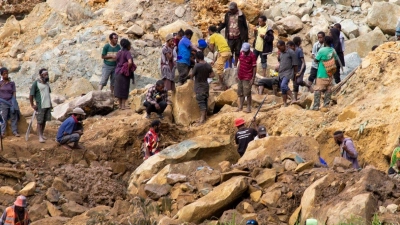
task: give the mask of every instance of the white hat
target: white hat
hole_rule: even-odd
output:
[[[76,108],[74,108],[72,112],[69,114],[75,114],[86,115],[86,113],[84,112],[85,111],[78,107]]]

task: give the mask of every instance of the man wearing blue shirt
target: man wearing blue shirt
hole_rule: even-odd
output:
[[[82,149],[82,148],[78,143],[80,139],[80,138],[83,134],[83,130],[82,121],[85,117],[85,113],[81,108],[77,107],[72,111],[72,115],[63,122],[60,127],[57,134],[56,141],[67,150],[72,150],[72,148],[67,144],[72,143],[74,143],[73,148],[76,149]]]
[[[177,64],[177,68],[179,75],[179,81],[178,86],[184,84],[188,78],[189,71],[189,67],[191,64],[190,58],[191,56],[191,52],[192,50],[201,51],[201,50],[192,44],[190,40],[191,39],[193,35],[193,31],[189,29],[188,29],[183,33],[185,34],[178,44]]]

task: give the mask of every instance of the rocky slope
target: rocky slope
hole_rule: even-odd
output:
[[[387,42],[373,52],[369,51],[372,46],[390,40],[398,13],[398,2],[326,1],[237,1],[252,25],[260,12],[267,16],[278,37],[286,40],[296,35],[304,37],[307,56],[317,31],[326,30],[332,23],[341,22],[347,38],[347,54],[355,51],[364,58],[358,70],[336,96],[328,113],[307,110],[312,102],[312,95],[302,91],[301,104],[280,109],[281,99],[269,94],[256,122],[267,126],[270,138],[251,143],[246,154],[240,160],[235,150],[233,120],[239,116],[250,122],[252,115],[234,112],[237,98],[234,86],[224,93],[212,93],[209,104],[212,111],[206,124],[200,127],[191,126],[198,117],[192,82],[178,88],[176,95],[172,97],[173,105],[167,108],[162,126],[162,143],[164,151],[143,163],[140,151],[141,142],[150,122],[142,117],[140,108],[146,89],[137,89],[131,92],[129,101],[133,110],[114,111],[107,92],[89,92],[97,86],[101,71],[100,51],[109,33],[114,32],[133,41],[133,52],[141,79],[137,87],[143,87],[158,78],[159,51],[165,34],[181,28],[193,28],[196,33],[194,41],[201,37],[209,24],[218,24],[226,10],[227,1],[190,1],[112,0],[108,1],[60,0],[49,0],[36,6],[22,22],[10,17],[0,32],[1,41],[0,56],[1,64],[9,68],[17,85],[22,113],[27,116],[33,113],[26,99],[30,83],[36,78],[37,71],[43,67],[49,68],[55,108],[53,117],[64,118],[67,111],[75,106],[81,106],[92,116],[85,121],[85,134],[82,139],[86,149],[67,152],[51,140],[42,145],[38,145],[36,136],[32,134],[28,143],[13,137],[5,138],[0,167],[0,204],[3,208],[11,204],[19,192],[28,196],[33,224],[89,224],[106,223],[129,224],[178,224],[184,222],[195,224],[214,224],[255,218],[262,224],[294,224],[313,217],[324,223],[355,222],[366,225],[376,213],[380,219],[389,222],[399,221],[396,211],[399,204],[399,182],[384,175],[391,152],[397,141],[398,92],[396,82],[400,76],[398,68],[400,48],[397,42]],[[360,172],[350,169],[347,162],[336,158],[339,154],[331,134],[338,129],[345,129],[347,135],[354,139],[359,155],[360,164],[365,168]],[[47,128],[47,136],[54,137],[60,122],[53,120]],[[319,168],[317,152],[328,162],[329,168]],[[235,70],[227,70],[225,77],[234,84]],[[253,112],[264,96],[254,95]],[[348,71],[359,65],[348,60]],[[269,58],[270,67],[274,65],[275,56]],[[23,120],[20,125],[23,131],[27,128]],[[68,98],[83,95],[73,100]]]

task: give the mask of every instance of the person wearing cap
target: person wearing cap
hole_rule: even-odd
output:
[[[258,129],[258,135],[253,139],[256,140],[262,139],[269,136],[268,134],[265,126],[259,126]]]
[[[110,81],[110,90],[113,95],[114,89],[114,80],[116,64],[116,54],[121,50],[121,46],[118,43],[118,35],[115,33],[111,33],[109,36],[109,43],[106,44],[103,48],[101,57],[103,58],[102,75],[101,80],[99,84],[99,90],[101,90],[107,85],[108,81],[109,79]]]
[[[245,98],[247,96],[247,109],[243,112],[250,113],[251,111],[251,105],[252,99],[251,92],[251,88],[254,83],[254,79],[256,75],[256,66],[257,62],[256,57],[254,53],[250,51],[250,44],[246,42],[242,44],[242,47],[239,59],[240,62],[238,68],[238,88],[237,92],[239,99],[239,104],[237,112],[242,111]]]
[[[344,136],[344,132],[342,131],[337,131],[335,132],[334,133],[334,139],[336,143],[340,148],[340,153],[342,157],[346,159],[352,163],[353,168],[358,169],[360,168],[358,161],[358,154],[355,148],[353,141],[348,137],[345,138]]]
[[[267,65],[267,54],[272,52],[273,48],[273,44],[274,38],[273,31],[272,29],[268,27],[267,20],[266,16],[260,16],[258,20],[258,25],[254,31],[254,34],[255,40],[253,43],[254,53],[254,55],[255,53],[257,60],[259,56],[261,59],[261,63],[263,71],[263,77],[266,77]]]
[[[286,107],[288,106],[287,102],[288,96],[290,97],[292,101],[294,100],[293,95],[289,87],[289,83],[290,81],[298,71],[298,60],[296,55],[294,51],[286,46],[285,42],[281,40],[280,39],[277,43],[277,47],[280,52],[278,60],[279,62],[279,74],[280,86],[282,93],[282,97],[284,106]]]
[[[179,79],[178,86],[183,84],[187,81],[191,64],[192,49],[193,50],[198,51],[202,51],[190,42],[191,39],[193,35],[193,31],[189,29],[188,29],[186,30],[185,30],[183,38],[179,41],[178,48],[177,59],[177,63],[176,67],[178,71],[179,75]]]
[[[161,53],[161,71],[162,79],[164,82],[164,89],[167,91],[172,90],[170,91],[175,92],[175,76],[174,72],[175,70],[174,53],[173,48],[174,50],[174,38],[172,33],[171,33],[166,36],[166,43],[163,45]]]
[[[16,86],[14,82],[9,78],[7,68],[0,68],[0,74],[2,79],[0,82],[0,113],[3,120],[1,124],[1,135],[3,139],[5,136],[7,121],[9,118],[11,121],[11,127],[13,135],[17,137],[21,137],[18,132],[19,108],[18,103],[16,100]]]
[[[224,90],[227,88],[223,81],[224,71],[224,67],[225,63],[229,60],[232,55],[231,50],[226,40],[222,35],[217,32],[217,27],[215,26],[209,26],[208,31],[210,36],[209,43],[209,48],[211,52],[213,52],[215,58],[215,51],[218,51],[216,59],[215,60],[214,58],[213,64],[215,71],[215,72],[218,76],[220,86],[215,88],[216,90],[219,89]]]
[[[47,69],[39,69],[39,78],[35,81],[33,83],[30,90],[30,94],[29,98],[31,106],[36,112],[37,124],[37,130],[40,143],[44,143],[47,139],[44,135],[45,126],[47,121],[51,121],[51,112],[52,106],[50,92],[51,94],[51,89],[49,85],[49,77]],[[36,105],[33,103],[35,98]]]
[[[232,54],[236,55],[234,63],[236,68],[238,62],[237,58],[239,57],[242,44],[245,42],[248,42],[249,38],[248,37],[248,27],[247,23],[246,18],[243,12],[238,8],[237,3],[233,2],[229,2],[229,11],[225,15],[224,20],[218,28],[219,34],[225,27],[225,37],[228,41],[228,44],[231,50]],[[232,57],[230,57],[229,63],[229,67],[232,67]]]
[[[14,205],[6,208],[3,213],[0,221],[0,225],[29,225],[31,222],[29,216],[29,214],[27,208],[27,200],[25,196],[19,195],[14,203]]]
[[[82,121],[85,118],[86,114],[81,108],[77,107],[69,114],[73,114],[63,122],[59,128],[59,129],[57,133],[56,141],[67,150],[72,150],[70,146],[67,144],[71,143],[74,143],[73,148],[78,149],[82,149],[78,142],[83,134],[83,130]]]
[[[208,47],[207,43],[204,39],[200,39],[199,38],[197,47],[204,53],[204,50]]]
[[[252,220],[248,220],[246,223],[246,225],[258,225],[258,222],[256,220],[250,219]]]
[[[234,123],[238,130],[235,135],[235,142],[238,146],[238,150],[237,150],[240,156],[243,156],[246,150],[249,143],[254,140],[254,139],[257,135],[257,131],[254,129],[245,127],[245,122],[243,118],[237,118]]]

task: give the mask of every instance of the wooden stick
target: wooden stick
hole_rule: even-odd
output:
[[[340,88],[354,75],[356,71],[360,66],[357,67],[347,75],[345,79],[343,80],[337,85],[332,89],[332,93],[334,93]]]

